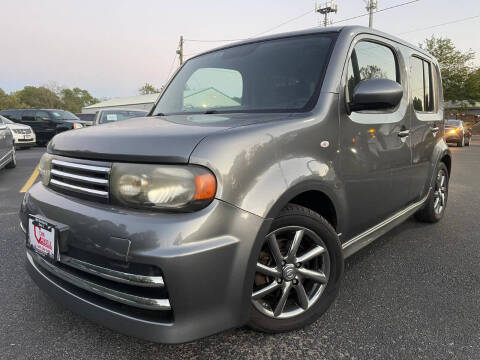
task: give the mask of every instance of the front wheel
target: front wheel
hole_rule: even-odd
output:
[[[449,173],[445,164],[442,161],[438,166],[434,185],[424,207],[415,215],[418,221],[433,223],[438,222],[443,216],[446,208],[448,196]]]
[[[266,237],[256,263],[256,270],[251,299],[251,316],[249,325],[256,330],[273,333],[292,330],[303,327],[314,321],[322,315],[336,298],[343,274],[344,263],[341,245],[334,229],[323,217],[309,209],[298,205],[288,204],[273,222],[271,231]]]

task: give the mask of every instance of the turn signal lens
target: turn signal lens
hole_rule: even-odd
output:
[[[79,123],[74,123],[73,126],[74,129],[78,129],[83,128],[83,125]]]
[[[210,199],[214,197],[216,192],[216,180],[213,174],[205,174],[201,175],[195,175],[196,191],[194,197],[195,200],[201,200]]]

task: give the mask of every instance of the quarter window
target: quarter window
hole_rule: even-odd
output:
[[[352,98],[354,87],[361,81],[371,79],[389,79],[400,83],[397,66],[397,62],[393,51],[387,46],[368,41],[360,41],[355,47],[349,60],[347,77],[348,99]]]
[[[432,67],[430,63],[417,57],[412,57],[410,77],[413,107],[418,112],[429,112],[434,110],[434,96],[432,74]]]

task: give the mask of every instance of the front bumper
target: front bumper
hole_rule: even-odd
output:
[[[125,268],[125,272],[132,272],[143,267],[159,269],[164,288],[157,291],[166,299],[164,308],[153,309],[130,306],[123,301],[113,298],[84,286],[44,266],[27,250],[27,268],[30,275],[42,289],[77,313],[122,333],[156,342],[171,343],[186,342],[230,328],[243,325],[248,321],[253,274],[254,255],[269,226],[268,221],[219,200],[215,200],[206,208],[195,213],[167,214],[133,211],[69,197],[55,192],[38,183],[27,193],[21,207],[20,215],[23,228],[28,229],[28,214],[43,217],[51,221],[65,225],[59,237],[60,259],[63,253],[68,259],[82,253],[82,261],[101,258],[106,263],[114,263]],[[112,282],[75,270],[74,275],[89,282],[92,287],[109,286]],[[124,291],[144,297],[156,290],[139,288],[139,293],[135,293],[136,288],[114,283],[115,291]],[[63,269],[72,274],[69,267],[59,264]],[[122,239],[116,242],[111,239]]]
[[[34,135],[26,135],[30,138],[27,138],[26,140],[25,135],[17,134],[14,133],[13,135],[14,141],[14,145],[17,147],[23,147],[32,146],[36,144],[36,136]]]

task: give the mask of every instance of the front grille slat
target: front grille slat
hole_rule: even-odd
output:
[[[52,160],[51,178],[50,185],[64,191],[72,192],[74,194],[80,194],[95,198],[100,198],[108,200],[109,196],[109,178],[111,168],[102,164],[94,165],[91,161],[88,163],[79,162],[82,160],[67,161],[56,158]]]
[[[75,180],[79,181],[83,181],[89,183],[108,185],[108,181],[107,179],[97,178],[79,175],[58,170],[52,168],[51,172],[53,175],[57,175],[57,176]]]

